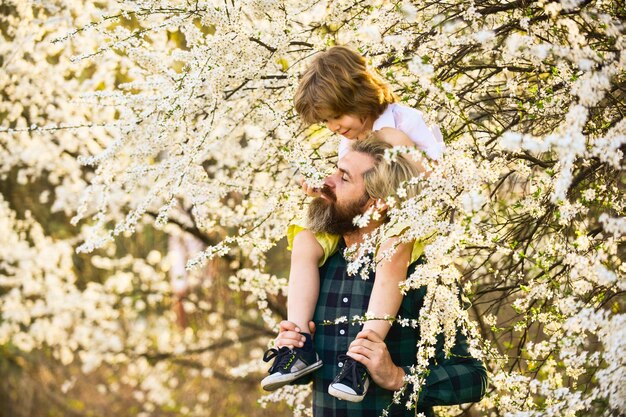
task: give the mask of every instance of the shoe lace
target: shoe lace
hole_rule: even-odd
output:
[[[283,368],[289,364],[292,357],[295,353],[293,350],[283,346],[279,349],[271,348],[264,353],[263,360],[268,363],[270,360],[275,359],[274,363],[273,363],[268,372],[273,373],[279,369]]]
[[[363,379],[363,375],[367,373],[366,367],[349,356],[345,354],[339,354],[337,358],[339,362],[343,362],[343,366],[341,370],[336,379],[337,382],[341,381],[343,384],[343,381],[348,381],[353,388],[362,388],[361,382]]]

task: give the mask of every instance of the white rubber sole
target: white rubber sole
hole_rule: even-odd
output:
[[[342,386],[346,389],[351,389],[342,384],[330,384],[328,389],[328,393],[333,396],[339,399],[348,401],[353,402],[360,402],[364,399],[366,394],[369,387],[369,379],[365,380],[363,395],[358,395],[347,392],[341,389]]]
[[[269,391],[273,391],[285,385],[287,385],[293,382],[299,378],[312,372],[322,367],[323,363],[322,360],[318,360],[318,361],[307,367],[299,371],[287,374],[274,373],[264,378],[261,382],[261,386],[264,390]]]

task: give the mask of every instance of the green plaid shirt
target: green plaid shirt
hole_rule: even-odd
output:
[[[322,325],[323,320],[332,320],[344,316],[350,320],[354,315],[362,316],[367,309],[375,275],[371,272],[369,280],[363,280],[357,276],[347,276],[347,263],[343,256],[343,240],[338,251],[320,268],[321,288],[314,317],[317,327],[314,339],[314,345],[324,364],[313,376],[313,413],[315,417],[360,417],[379,416],[391,403],[393,392],[381,388],[374,383],[370,384],[367,394],[362,402],[356,403],[339,400],[328,394],[328,387],[340,369],[336,356],[345,352],[363,326],[346,323]],[[406,400],[399,404],[393,404],[389,411],[389,416],[413,416],[417,411],[433,417],[432,405],[451,405],[479,401],[485,392],[487,383],[486,370],[482,363],[470,357],[465,337],[458,332],[457,343],[450,358],[445,359],[441,348],[431,367],[419,400],[417,410],[408,410],[405,405]],[[395,364],[403,367],[408,374],[409,367],[415,363],[419,330],[394,324],[386,337],[387,347]],[[425,293],[425,287],[406,294],[400,308],[399,315],[404,318],[417,318]],[[420,260],[409,268],[410,274]]]

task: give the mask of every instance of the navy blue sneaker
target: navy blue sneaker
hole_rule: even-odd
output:
[[[344,354],[338,355],[338,361],[343,363],[342,369],[329,386],[328,393],[337,398],[353,402],[359,402],[363,400],[369,387],[370,381],[369,375],[365,366]]]
[[[314,350],[306,351],[301,348],[290,349],[286,346],[279,349],[272,348],[265,352],[263,359],[266,363],[273,359],[275,360],[269,370],[269,375],[262,380],[261,385],[264,390],[269,391],[273,391],[283,386],[291,383],[299,378],[312,372],[320,368],[323,363]]]

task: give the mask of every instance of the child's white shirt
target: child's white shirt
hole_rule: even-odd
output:
[[[416,144],[417,148],[425,152],[428,157],[433,160],[439,160],[445,149],[445,145],[439,128],[435,125],[429,128],[423,119],[421,111],[407,106],[392,102],[373,124],[373,132],[387,127],[397,129],[403,132]],[[350,140],[342,137],[338,150],[339,158],[341,158],[348,152],[349,148]]]

